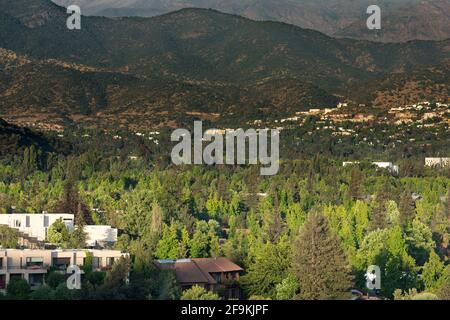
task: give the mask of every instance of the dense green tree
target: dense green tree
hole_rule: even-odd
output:
[[[369,265],[376,265],[380,267],[382,283],[381,293],[387,297],[391,297],[396,289],[407,290],[417,287],[418,283],[417,278],[417,274],[418,270],[414,260],[408,253],[405,237],[402,231],[401,227],[397,226],[392,228],[374,231],[368,234],[364,240],[357,254],[357,262],[354,266],[359,270],[358,281],[359,285],[362,287],[365,281],[363,277]]]
[[[155,254],[157,258],[164,259],[177,259],[179,252],[178,232],[176,224],[169,225],[171,226],[164,225],[162,237],[158,244]]]
[[[38,288],[30,294],[30,299],[33,300],[52,300],[53,298],[54,297],[52,288],[49,285],[45,284]]]
[[[438,296],[433,293],[429,292],[419,292],[415,289],[411,289],[407,291],[403,291],[399,289],[394,292],[394,299],[397,300],[439,300]]]
[[[22,179],[23,179],[33,172],[38,169],[38,152],[35,146],[33,144],[32,146],[25,148],[23,154],[23,158],[21,170],[21,175]]]
[[[52,292],[52,300],[73,300],[76,296],[75,290],[72,290],[68,289],[66,283],[61,283],[61,284],[57,286],[57,288],[53,291]]]
[[[411,223],[414,218],[415,214],[415,202],[413,199],[409,190],[407,190],[402,193],[400,200],[399,207],[400,216],[399,217],[399,221],[402,226],[405,227]]]
[[[362,199],[363,195],[362,190],[363,177],[362,173],[359,168],[354,168],[351,173],[351,176],[349,185],[349,189],[350,197],[354,200]]]
[[[190,242],[190,237],[186,227],[184,227],[181,232],[181,239],[179,243],[178,259],[179,258],[185,258],[189,257],[189,253],[190,247],[189,248]]]
[[[4,225],[0,225],[0,247],[7,248],[16,248],[18,244],[19,234],[18,230],[9,227]]]
[[[284,280],[280,283],[276,285],[276,299],[279,300],[292,300],[298,293],[299,288],[299,284],[298,279],[294,276],[290,274],[289,274],[287,278],[283,279]]]
[[[430,254],[432,252],[435,250],[436,244],[433,239],[433,235],[432,230],[418,219],[414,219],[409,225],[405,233],[405,238],[409,254],[415,259],[417,265],[423,265],[427,261]]]
[[[64,222],[63,222],[62,218],[61,218],[57,220],[49,227],[47,235],[47,241],[53,244],[61,246],[66,246],[70,238],[70,234],[68,229]]]
[[[21,278],[13,277],[15,278],[11,278],[6,289],[8,297],[13,299],[17,299],[22,300],[28,299],[30,291],[30,287],[28,283],[25,279]]]
[[[438,296],[440,300],[450,300],[450,282],[448,282],[444,284],[437,290],[437,296]]]
[[[294,272],[300,283],[300,291],[296,298],[303,299],[335,299],[344,298],[349,289],[352,285],[352,278],[347,260],[338,238],[331,230],[326,217],[322,213],[312,212],[308,217],[304,225],[294,246],[292,267]]]
[[[392,195],[390,193],[392,189],[388,179],[385,179],[384,183],[380,186],[376,194],[375,201],[375,205],[370,216],[370,222],[371,230],[382,229],[387,226],[387,204],[390,199]]]
[[[219,239],[217,234],[219,227],[218,223],[214,220],[210,220],[209,222],[201,221],[196,222],[196,229],[193,235],[189,244],[191,257],[196,258],[208,257],[211,256],[211,250],[214,255],[218,255],[218,245]]]
[[[181,288],[177,281],[175,272],[168,270],[160,271],[158,276],[159,282],[156,298],[160,300],[175,300],[180,299],[181,295]]]
[[[422,273],[423,281],[425,285],[426,290],[436,290],[439,286],[439,281],[441,277],[444,270],[444,263],[441,261],[439,256],[433,251],[432,251],[429,258],[428,262],[424,265]]]
[[[96,293],[98,298],[103,299],[126,299],[127,297],[128,282],[131,268],[131,261],[127,258],[122,257],[113,265],[112,269],[108,271],[104,282],[98,289]]]
[[[242,282],[246,291],[249,296],[256,295],[275,298],[276,296],[276,286],[282,282],[287,276],[291,261],[290,260],[290,248],[283,240],[279,244],[275,244],[268,242],[259,247],[253,263],[251,263],[247,269],[247,274],[242,277]]]
[[[126,230],[128,234],[134,237],[141,237],[150,231],[148,226],[152,218],[151,213],[152,203],[153,205],[152,198],[153,194],[147,190],[136,189],[126,195],[125,199],[125,206],[123,214],[120,216],[120,220],[122,228]]]
[[[45,283],[52,289],[56,289],[60,284],[65,282],[65,277],[62,273],[58,272],[49,272],[46,276]]]
[[[193,286],[193,287],[184,291],[181,297],[181,300],[219,300],[219,296],[215,293],[209,292],[203,288],[198,286]]]
[[[77,249],[81,249],[86,247],[87,234],[86,233],[83,226],[81,225],[76,225],[74,231],[70,232],[68,242],[68,247]]]
[[[152,205],[151,217],[150,232],[154,234],[161,235],[163,228],[164,214],[162,209],[156,201]]]

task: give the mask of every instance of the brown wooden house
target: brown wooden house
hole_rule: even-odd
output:
[[[239,284],[239,275],[244,270],[229,259],[222,257],[216,258],[200,258],[190,259],[168,260],[159,260],[155,263],[157,267],[163,270],[174,270],[178,281],[183,290],[196,285],[217,293],[222,297],[226,299],[238,299],[242,297],[242,293]]]

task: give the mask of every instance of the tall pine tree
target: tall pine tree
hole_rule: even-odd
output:
[[[387,178],[385,182],[378,191],[375,199],[376,203],[371,215],[370,220],[370,229],[373,230],[382,229],[387,227],[387,203],[390,198],[389,191],[390,193],[390,187]]]
[[[348,290],[352,285],[353,278],[350,273],[350,269],[345,255],[338,238],[332,231],[326,218],[322,213],[315,213],[311,212],[308,217],[303,228],[300,233],[296,243],[293,255],[293,271],[300,283],[300,292],[296,298],[309,300],[324,299],[337,299],[344,298]]]
[[[402,193],[399,204],[400,220],[400,225],[404,227],[408,226],[412,221],[414,219],[415,213],[415,202],[413,199],[410,191],[407,190]]]

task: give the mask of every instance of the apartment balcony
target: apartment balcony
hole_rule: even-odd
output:
[[[47,269],[50,267],[46,265],[25,265],[23,266],[9,266],[3,270],[14,273],[23,273],[36,274],[47,273]]]

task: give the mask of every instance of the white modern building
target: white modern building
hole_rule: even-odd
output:
[[[60,219],[64,222],[69,231],[74,231],[74,214],[68,214],[52,213],[32,214],[18,213],[16,214],[0,214],[0,225],[5,225],[16,229],[30,237],[36,238],[39,241],[46,241],[47,237],[48,229],[55,222]],[[88,225],[83,228],[87,237],[86,246],[91,247],[113,245],[117,240],[118,230],[106,225]]]
[[[94,247],[98,246],[102,247],[115,244],[117,241],[118,233],[117,229],[107,225],[88,225],[83,228],[87,235],[86,244],[89,247]]]
[[[436,157],[427,157],[429,158],[425,158],[425,166],[428,167],[445,167],[450,165],[450,158],[446,157],[442,158]]]
[[[40,241],[44,241],[47,237],[48,228],[59,219],[62,219],[66,226],[70,230],[74,230],[74,215],[70,214],[64,214],[56,213],[48,214],[44,213],[40,214],[32,214],[18,213],[16,214],[0,214],[0,225],[6,225],[12,228],[18,229],[19,231],[28,235],[28,236],[36,238]]]
[[[399,172],[399,166],[394,164],[391,162],[372,162],[372,164],[380,168],[386,169],[390,171],[392,173],[398,174]]]
[[[386,169],[390,172],[394,174],[398,174],[399,172],[399,166],[394,164],[391,162],[371,162],[371,164],[376,166],[379,168]],[[345,166],[358,164],[361,162],[355,161],[353,162],[343,162],[343,166],[345,167]]]
[[[25,279],[30,285],[31,289],[35,289],[45,282],[45,276],[49,268],[57,269],[65,274],[68,266],[76,265],[80,267],[84,265],[87,255],[92,256],[92,266],[95,271],[110,269],[114,263],[122,257],[128,257],[128,254],[113,250],[77,250],[73,249],[61,250],[30,250],[8,249],[0,249],[0,292],[5,291],[10,280],[15,277]]]

